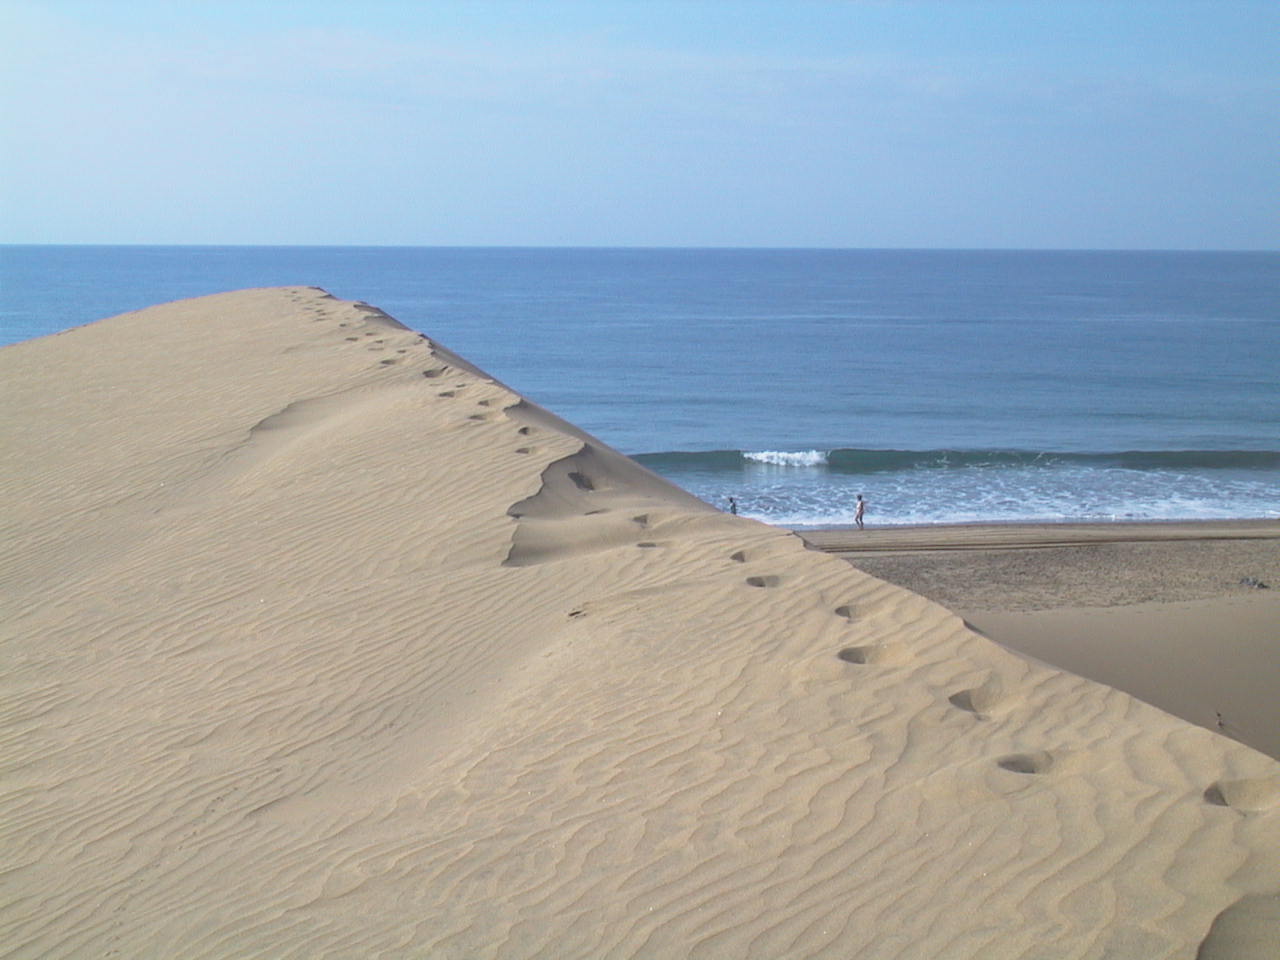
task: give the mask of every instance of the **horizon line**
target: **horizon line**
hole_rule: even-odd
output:
[[[698,245],[626,244],[407,244],[385,243],[166,243],[144,242],[114,243],[92,242],[34,242],[0,241],[0,247],[63,247],[245,249],[410,249],[461,250],[535,250],[666,251],[798,251],[899,252],[1122,253],[1280,253],[1280,248],[1176,247],[1119,247],[899,246],[739,245],[725,244]]]

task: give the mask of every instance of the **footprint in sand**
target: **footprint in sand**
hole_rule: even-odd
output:
[[[871,644],[844,648],[836,654],[837,658],[846,663],[858,665],[869,665],[873,664],[888,665],[900,662],[905,658],[902,650],[896,646]]]
[[[424,370],[423,375],[425,378],[432,379],[440,377],[446,372],[444,368],[434,368],[432,369]]]
[[[949,697],[948,701],[954,706],[973,715],[978,719],[985,720],[1002,708],[1008,700],[1003,691],[1003,684],[999,677],[993,675],[987,678],[982,684],[956,692]]]
[[[732,554],[731,554],[729,559],[734,562],[741,563],[745,563],[747,559],[746,551],[738,551]]]
[[[1014,773],[1024,775],[1035,775],[1047,772],[1054,764],[1054,757],[1048,751],[1037,751],[1033,752],[1012,754],[1000,758],[995,762],[999,768]]]
[[[837,653],[837,658],[847,663],[862,665],[874,662],[878,648],[874,646],[846,647]]]
[[[1207,803],[1217,806],[1228,807],[1245,812],[1259,812],[1267,810],[1280,804],[1280,775],[1267,777],[1253,778],[1227,779],[1216,781],[1205,790],[1204,798]]]
[[[775,587],[781,583],[781,577],[773,575],[766,575],[764,576],[753,576],[746,578],[746,584],[753,587],[762,588],[770,588]]]
[[[853,622],[856,618],[856,611],[854,606],[850,605],[842,605],[834,609],[833,613],[849,622]]]

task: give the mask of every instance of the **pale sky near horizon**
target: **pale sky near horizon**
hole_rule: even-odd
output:
[[[1280,3],[1191,0],[834,0],[450,2],[243,2],[0,0],[0,243],[306,244],[1280,249]]]

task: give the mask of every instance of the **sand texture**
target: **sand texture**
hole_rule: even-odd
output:
[[[933,601],[858,571],[785,531],[715,512],[375,310],[304,287],[232,293],[153,308],[0,351],[3,410],[3,656],[0,949],[6,957],[750,958],[1126,958],[1269,956],[1280,876],[1280,763],[1104,685],[1012,655]]]
[[[806,531],[802,536],[873,574],[941,602],[985,635],[1025,654],[1119,688],[1172,713],[1280,758],[1280,521],[1258,521],[1053,525],[964,525],[852,531],[840,530]]]

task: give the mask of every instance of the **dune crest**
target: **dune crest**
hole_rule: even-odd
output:
[[[1009,655],[935,603],[859,572],[781,530],[716,512],[377,310],[308,287],[230,293],[151,308],[0,351],[5,500],[1,579],[5,684],[0,950],[5,956],[536,957],[1195,957],[1262,942],[1280,882],[1280,764],[1101,685]]]

